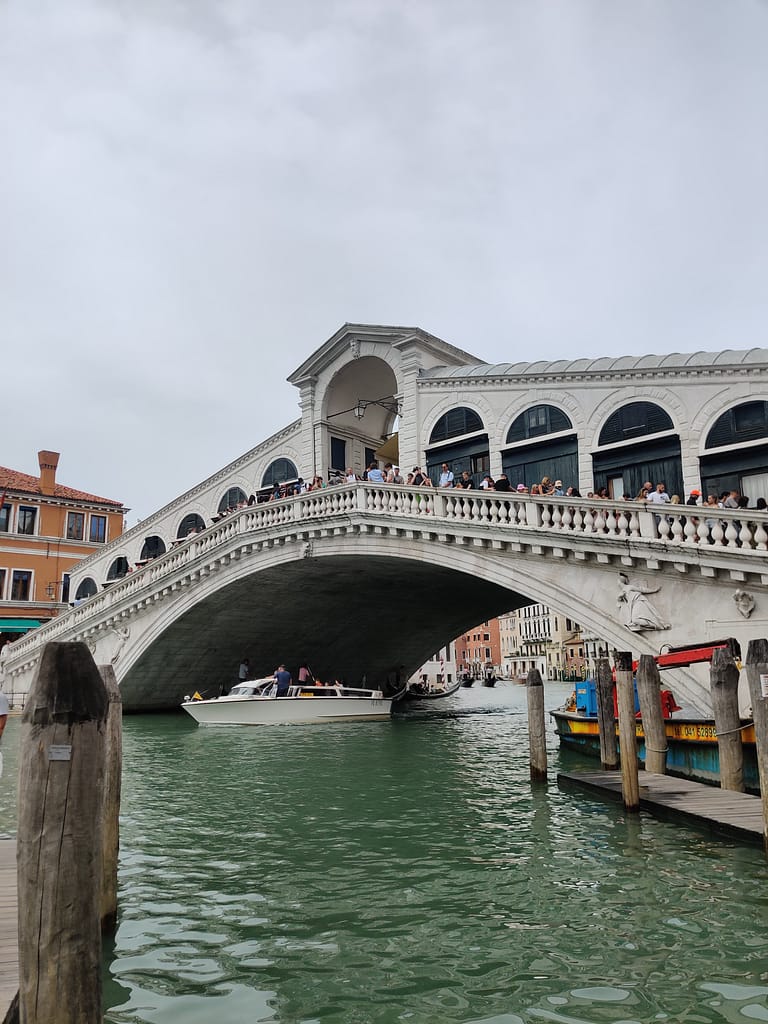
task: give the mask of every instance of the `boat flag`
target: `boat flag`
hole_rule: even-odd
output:
[[[197,691],[196,690],[192,696],[193,701],[194,700],[203,700],[203,698],[201,694]]]

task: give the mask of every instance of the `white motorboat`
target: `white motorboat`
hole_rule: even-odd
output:
[[[181,707],[201,725],[247,725],[300,724],[348,719],[375,720],[389,718],[393,698],[385,698],[382,691],[334,684],[330,685],[304,684],[290,685],[287,695],[277,697],[274,679],[270,678],[244,682],[233,687],[229,694],[212,699],[186,698]]]

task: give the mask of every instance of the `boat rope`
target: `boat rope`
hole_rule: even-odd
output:
[[[721,732],[716,732],[715,734],[717,738],[737,733],[750,728],[754,725],[750,722],[734,729]]]

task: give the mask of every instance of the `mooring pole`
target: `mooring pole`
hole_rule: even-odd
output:
[[[100,913],[101,831],[107,698],[104,685],[87,646],[82,643],[47,643],[43,652],[22,717],[17,848],[19,915],[20,1024],[102,1024]]]
[[[120,691],[112,665],[100,665],[99,671],[107,692],[108,706],[105,735],[105,764],[102,845],[102,869],[100,911],[101,929],[103,933],[111,933],[115,931],[117,920],[117,890],[119,843],[119,819],[121,795],[122,755],[122,708]]]
[[[749,686],[756,743],[756,754],[763,814],[764,848],[768,854],[768,639],[761,638],[749,642],[746,658],[746,669]]]
[[[598,658],[596,665],[596,689],[598,720],[600,743],[601,765],[604,770],[616,770],[619,766],[619,762],[616,735],[616,719],[613,696],[614,684],[610,664],[608,658]]]
[[[732,654],[728,648],[718,648],[714,650],[710,668],[710,686],[719,755],[720,775],[720,788],[744,793],[743,768],[743,749],[741,735],[741,724],[738,706],[738,691],[739,671]]]
[[[530,777],[532,781],[547,781],[547,763],[546,736],[543,681],[539,669],[533,668],[527,674],[526,688],[527,694],[529,740],[530,748]]]
[[[636,740],[636,722],[634,706],[634,686],[632,666],[632,653],[614,651],[618,702],[620,754],[622,778],[622,796],[625,809],[631,811],[639,811],[639,797],[638,760]]]
[[[637,687],[641,713],[643,731],[645,739],[645,767],[647,771],[662,774],[666,774],[667,740],[661,701],[661,683],[659,670],[655,658],[650,655],[640,655],[637,676]]]

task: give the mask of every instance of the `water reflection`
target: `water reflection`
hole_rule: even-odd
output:
[[[108,1022],[159,1022],[382,1024],[403,1020],[417,1024],[516,1024],[533,1021],[612,1022],[768,1020],[767,867],[759,851],[719,841],[645,817],[627,817],[619,806],[557,789],[554,773],[579,767],[580,759],[561,753],[550,736],[550,785],[529,785],[524,689],[510,686],[457,693],[448,707],[412,712],[387,722],[253,729],[199,729],[180,716],[126,719],[120,924],[113,951],[106,950]],[[560,692],[549,688],[547,706],[560,703]]]

